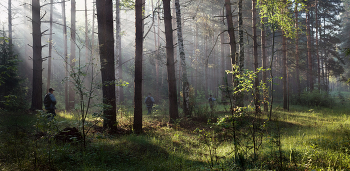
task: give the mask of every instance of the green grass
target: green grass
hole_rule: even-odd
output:
[[[225,126],[213,123],[203,122],[185,118],[180,119],[173,124],[167,124],[168,118],[165,104],[159,104],[154,110],[152,115],[144,115],[144,133],[140,135],[131,134],[119,135],[110,135],[104,132],[94,131],[89,133],[86,151],[79,145],[55,143],[50,136],[37,136],[40,129],[51,135],[66,127],[79,127],[79,120],[77,115],[65,112],[59,112],[54,122],[50,122],[33,114],[0,111],[0,168],[5,170],[153,170],[236,170],[243,166],[247,170],[251,169],[272,170],[350,170],[350,127],[349,105],[338,104],[331,109],[330,108],[290,106],[290,112],[282,111],[279,106],[274,108],[273,121],[267,121],[267,114],[263,113],[258,120],[261,124],[258,132],[261,136],[261,144],[256,151],[256,157],[254,158],[252,147],[251,124],[255,113],[249,112],[236,122],[240,145],[238,151],[241,155],[240,160],[234,159],[234,149],[232,137],[231,123],[227,122]],[[197,117],[213,115],[224,123],[230,115],[226,106],[217,105],[213,114],[205,104],[196,108]],[[133,112],[131,108],[126,108],[118,118],[118,124],[121,129],[128,130],[132,129]],[[277,141],[280,134],[280,151]],[[145,108],[144,114],[148,113]]]

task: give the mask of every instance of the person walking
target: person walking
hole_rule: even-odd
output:
[[[44,99],[44,103],[45,109],[46,109],[48,114],[52,114],[52,116],[50,115],[47,117],[52,117],[56,116],[55,110],[56,108],[55,106],[57,102],[54,95],[53,96],[53,92],[56,91],[52,88],[49,88],[49,92],[45,95]]]
[[[211,110],[213,110],[214,105],[214,101],[216,101],[216,99],[211,96],[213,95],[210,95],[210,97],[208,99]]]
[[[153,105],[153,104],[155,101],[153,97],[152,98],[151,93],[149,93],[145,100],[146,105],[148,110],[148,113],[146,114],[150,115],[152,111],[151,112]]]

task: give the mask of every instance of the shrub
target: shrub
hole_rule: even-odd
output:
[[[297,95],[293,96],[292,97],[292,104],[306,106],[328,107],[332,107],[334,104],[334,98],[328,93],[324,91],[321,91],[315,90],[311,92],[309,91],[305,91],[298,97]]]

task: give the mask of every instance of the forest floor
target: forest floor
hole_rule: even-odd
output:
[[[100,127],[101,123],[92,127],[86,137],[86,145],[85,149],[80,141],[73,141],[73,143],[63,143],[55,141],[54,136],[61,130],[68,127],[76,127],[81,131],[80,123],[75,114],[64,112],[59,112],[55,119],[49,122],[44,115],[0,111],[0,170],[7,170],[145,170],[265,170],[350,170],[350,126],[349,105],[343,104],[338,104],[331,109],[327,108],[290,106],[290,111],[284,111],[279,107],[275,107],[270,121],[267,113],[256,115],[251,110],[236,116],[234,120],[235,126],[233,130],[231,114],[227,107],[218,104],[213,112],[204,105],[195,111],[192,118],[182,117],[172,124],[168,123],[168,117],[162,106],[156,106],[153,115],[143,115],[143,134],[137,135],[132,133],[132,112],[125,110],[118,115],[118,132],[114,134],[109,134]]]

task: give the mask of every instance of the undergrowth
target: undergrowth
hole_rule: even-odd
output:
[[[72,126],[76,124],[73,114],[60,112],[54,120],[49,122],[38,115],[23,113],[16,113],[0,112],[0,165],[3,170],[152,170],[249,170],[253,169],[270,170],[350,170],[350,119],[346,113],[347,109],[311,108],[296,106],[291,106],[291,112],[286,112],[276,108],[272,121],[268,120],[265,113],[256,118],[253,112],[247,112],[234,120],[230,114],[224,112],[221,107],[211,114],[210,109],[202,108],[190,118],[185,117],[178,120],[173,124],[169,124],[167,116],[159,110],[163,107],[159,105],[152,115],[144,115],[144,134],[136,135],[132,133],[133,116],[131,110],[125,109],[122,116],[118,116],[118,127],[124,131],[117,134],[108,134],[97,126],[87,136],[87,145],[85,151],[82,146],[68,143],[58,143],[52,139],[55,133],[67,126]],[[239,139],[237,155],[233,146],[232,121],[235,121],[236,135]],[[253,128],[252,121],[254,121],[256,130],[255,134],[256,150],[253,150],[252,132]],[[217,121],[213,121],[210,117],[216,117]],[[201,116],[207,119],[196,119]]]

